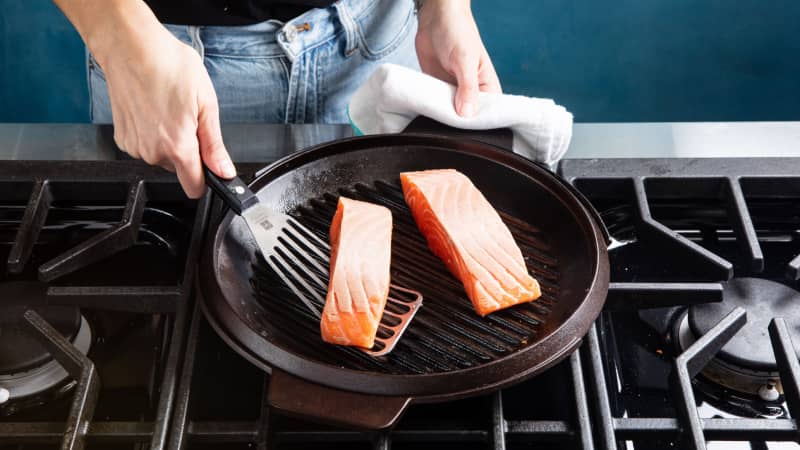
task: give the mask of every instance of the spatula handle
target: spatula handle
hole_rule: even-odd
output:
[[[203,163],[204,174],[206,183],[223,201],[228,207],[238,215],[241,215],[242,211],[258,201],[257,197],[239,177],[235,177],[227,180],[220,177],[214,173]]]

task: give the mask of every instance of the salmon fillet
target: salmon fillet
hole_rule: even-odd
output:
[[[405,199],[421,232],[425,237],[432,252],[444,261],[450,272],[463,283],[467,294],[478,314],[484,316],[501,309],[537,299],[540,295],[539,283],[529,275],[522,254],[511,233],[497,212],[473,184],[469,178],[456,170],[444,169],[401,173],[400,178]]]
[[[327,296],[321,319],[321,334],[324,341],[333,344],[371,348],[386,304],[390,283],[392,216],[388,208],[370,203],[340,197],[330,229],[331,258],[330,263],[330,277]]]

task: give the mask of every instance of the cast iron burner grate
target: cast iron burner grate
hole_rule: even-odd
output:
[[[89,441],[93,449],[111,441],[128,449],[148,444],[162,449],[166,444],[190,313],[190,297],[196,256],[206,224],[208,198],[198,203],[187,200],[172,175],[133,161],[0,161],[0,255],[4,267],[0,269],[0,339],[10,339],[10,330],[40,345],[39,353],[64,371],[64,381],[54,385],[30,383],[37,393],[15,396],[10,388],[1,403],[8,415],[0,414],[0,448],[29,448],[55,444],[64,449],[83,449]],[[81,310],[75,316],[91,330],[90,345],[72,341],[53,319],[55,310]],[[6,368],[10,373],[0,380],[0,389],[21,378],[15,368]],[[21,374],[38,382],[40,367]],[[5,347],[9,353],[21,348],[13,341]]]
[[[588,334],[584,345],[589,355],[592,393],[596,415],[597,447],[605,449],[712,449],[797,448],[800,407],[800,366],[792,331],[799,319],[788,308],[760,311],[724,292],[722,281],[729,287],[757,280],[758,286],[782,286],[776,292],[760,289],[759,295],[773,296],[796,290],[800,272],[800,220],[800,159],[795,158],[765,159],[713,159],[562,161],[561,172],[585,193],[607,221],[623,220],[614,226],[615,250],[609,253],[614,269],[606,309]],[[747,338],[757,333],[760,357],[771,350],[784,395],[776,401],[763,398],[750,406],[786,407],[788,414],[745,416],[731,401],[733,395],[719,396],[727,388],[716,384],[713,398],[709,393],[707,372],[725,358],[725,346]],[[675,314],[714,308],[708,302],[720,302],[721,313],[708,320],[697,337],[673,353],[669,349],[677,337],[661,331]],[[747,293],[747,300],[763,306],[757,297]]]
[[[253,288],[260,303],[271,316],[276,317],[276,337],[293,351],[322,362],[353,369],[398,374],[419,374],[445,372],[468,368],[498,359],[536,341],[552,307],[558,298],[559,286],[558,260],[548,251],[547,239],[539,230],[505,213],[500,213],[520,247],[529,270],[541,285],[542,295],[537,301],[500,311],[483,318],[477,316],[460,282],[450,274],[443,263],[429,251],[425,239],[419,232],[397,184],[378,181],[372,185],[360,184],[340,190],[338,194],[328,193],[301,206],[292,214],[327,242],[329,227],[335,212],[339,195],[383,205],[392,211],[394,224],[392,247],[392,282],[421,292],[424,297],[423,305],[393,352],[381,358],[375,358],[353,348],[333,346],[322,341],[319,334],[319,321],[288,289],[261,258],[254,265]]]
[[[611,253],[613,273],[606,309],[581,346],[568,359],[529,381],[482,398],[410,407],[395,429],[373,433],[324,426],[272,413],[265,398],[270,377],[235,353],[210,328],[187,287],[195,267],[188,263],[181,286],[139,286],[126,279],[105,286],[0,283],[0,299],[5,305],[23,300],[31,305],[76,303],[82,310],[110,308],[136,312],[143,321],[167,316],[171,328],[165,339],[163,371],[152,399],[158,408],[142,418],[130,401],[111,401],[128,415],[108,417],[102,406],[115,379],[91,367],[99,355],[79,356],[34,311],[21,317],[21,326],[48,341],[53,359],[64,362],[77,386],[65,406],[77,405],[71,415],[0,418],[0,448],[61,448],[242,449],[375,449],[445,448],[510,450],[537,449],[777,448],[797,447],[800,406],[800,367],[788,320],[774,319],[767,328],[791,418],[704,417],[697,406],[702,396],[691,380],[745,323],[742,310],[733,310],[680,355],[652,355],[672,371],[667,409],[653,403],[656,414],[630,408],[631,401],[651,403],[653,387],[635,390],[636,399],[630,399],[625,368],[648,376],[654,364],[634,347],[620,345],[645,338],[635,324],[650,310],[722,300],[722,281],[734,273],[779,280],[797,288],[800,275],[800,159],[708,160],[595,160],[562,162],[561,173],[584,190],[622,245]],[[151,201],[166,193],[160,186],[179,192],[174,179],[146,182],[144,190],[122,178],[151,179],[154,172],[138,164],[25,162],[0,162],[0,200],[26,205],[24,232],[12,237],[16,249],[8,263],[24,265],[37,278],[35,258],[28,259],[28,245],[47,238],[47,225],[37,211],[52,211],[47,186],[50,181],[69,179],[69,185],[51,185],[54,194],[74,184],[89,184],[104,180],[123,184],[129,194],[126,209],[133,213],[103,237],[114,241],[138,225],[138,206],[144,192]],[[720,195],[719,204],[728,210],[724,222],[705,227],[679,220],[686,212],[670,206],[674,199],[657,196],[682,192],[695,199],[698,190]],[[197,207],[186,260],[195,261],[210,199],[208,195]],[[93,241],[52,261],[51,268],[74,268],[74,263],[92,260]],[[627,350],[638,362],[627,367],[618,367],[616,350]],[[673,255],[678,264],[663,263],[668,258],[651,258],[652,254]],[[704,216],[704,223],[724,217],[717,210],[714,217]],[[103,193],[93,185],[86,198]],[[736,255],[727,262],[712,253]],[[647,252],[636,252],[637,240]]]

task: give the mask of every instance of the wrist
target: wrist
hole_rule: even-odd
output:
[[[470,0],[415,0],[415,3],[419,17],[430,20],[434,18],[458,17],[467,14],[471,16]]]
[[[429,30],[464,20],[468,19],[473,21],[469,0],[422,0],[422,6],[417,12],[419,30]]]
[[[165,34],[171,36],[167,30],[162,26],[149,8],[142,1],[128,2],[109,1],[102,10],[98,12],[96,20],[92,21],[92,25],[79,30],[87,47],[101,67],[113,65],[114,61],[136,59],[147,54],[147,49],[151,47],[153,42],[162,39]]]
[[[423,6],[428,5],[432,5],[433,8],[452,8],[450,7],[470,8],[470,0],[414,0],[415,5],[417,10],[421,10]]]

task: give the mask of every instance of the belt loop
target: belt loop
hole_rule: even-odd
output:
[[[345,52],[345,56],[348,57],[352,55],[358,48],[358,26],[352,16],[346,4],[346,1],[339,1],[334,4],[337,11],[340,22],[345,32],[346,45]]]

